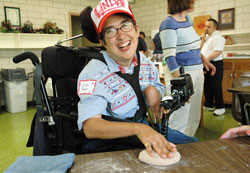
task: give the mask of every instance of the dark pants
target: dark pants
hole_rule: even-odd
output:
[[[222,89],[222,82],[223,78],[224,68],[223,60],[219,60],[221,61],[211,61],[211,62],[216,68],[216,72],[214,76],[211,76],[211,72],[206,72],[205,76],[204,89],[205,101],[204,105],[208,107],[214,107],[218,109],[223,108],[224,108],[223,94]]]
[[[93,153],[109,151],[115,151],[131,149],[145,148],[141,141],[139,140],[137,136],[130,136],[130,137],[111,139],[88,139],[85,137],[86,138],[85,143],[82,147],[82,151],[81,152],[82,154],[87,153]],[[170,128],[168,128],[168,141],[173,143],[176,144],[183,144],[187,143],[198,142],[198,138],[194,137],[188,136],[176,130],[174,130]],[[138,122],[148,125],[150,125],[149,124],[145,116]],[[159,129],[161,129],[161,125],[159,123]]]
[[[138,136],[130,136],[132,137],[121,138],[105,140],[106,139],[88,139],[86,143],[83,147],[82,150],[83,150],[82,153],[92,153],[110,151],[115,151],[131,149],[145,148],[144,146],[141,142],[137,137]],[[187,136],[179,131],[168,128],[168,141],[173,143],[176,144],[182,144],[187,143],[198,142],[198,138],[189,136]]]

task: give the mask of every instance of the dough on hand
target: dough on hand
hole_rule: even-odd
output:
[[[139,154],[139,160],[146,163],[153,165],[158,165],[162,166],[171,165],[177,163],[179,161],[181,157],[179,152],[171,152],[171,153],[173,157],[171,158],[162,159],[155,151],[154,153],[154,157],[152,157],[148,154],[146,150],[142,150]]]

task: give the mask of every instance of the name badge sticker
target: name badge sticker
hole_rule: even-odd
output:
[[[79,82],[78,95],[92,95],[94,92],[96,85],[96,80],[80,80]]]

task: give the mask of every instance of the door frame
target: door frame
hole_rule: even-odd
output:
[[[80,17],[80,13],[74,12],[69,12],[69,31],[70,37],[74,36],[72,34],[72,16]],[[74,45],[73,44],[72,40],[70,40],[70,46]]]

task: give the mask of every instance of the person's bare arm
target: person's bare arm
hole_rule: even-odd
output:
[[[171,73],[172,77],[179,77],[180,75],[180,74],[179,70],[176,71]]]
[[[164,109],[160,107],[161,99],[161,95],[154,86],[148,86],[145,90],[145,94],[147,98],[150,108],[151,111],[153,115],[154,121],[154,123],[162,118],[163,113],[167,113]]]
[[[170,157],[172,156],[168,153],[176,151],[176,146],[165,139],[165,137],[153,129],[149,126],[141,123],[125,122],[115,122],[107,121],[103,119],[100,117],[94,117],[85,121],[83,128],[83,130],[87,138],[91,138],[110,139],[126,137],[136,135],[139,139],[145,146],[148,153],[152,156],[153,154],[153,149],[163,158]]]
[[[220,138],[221,139],[233,138],[235,137],[242,136],[246,136],[246,135],[250,136],[250,125],[244,125],[239,127],[233,128],[232,128],[226,131]]]
[[[135,129],[136,123],[120,122],[114,122],[105,120],[101,118],[101,115],[98,116],[100,117],[92,117],[85,121],[83,128],[83,130],[87,138],[91,138],[110,139],[119,138],[131,136],[136,135],[136,133]]]

